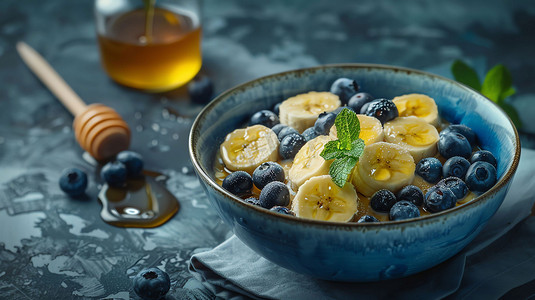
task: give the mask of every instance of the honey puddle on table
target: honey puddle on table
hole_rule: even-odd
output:
[[[128,179],[125,187],[112,187],[105,183],[99,194],[99,199],[102,204],[101,217],[107,223],[115,226],[126,227],[153,228],[163,224],[178,212],[179,208],[179,201],[167,189],[152,176],[144,176],[134,179]]]

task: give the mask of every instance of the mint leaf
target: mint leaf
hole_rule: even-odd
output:
[[[505,103],[500,104],[500,106],[509,116],[517,128],[521,128],[523,125],[518,113],[514,107],[508,103],[503,102]]]
[[[340,141],[338,140],[333,140],[335,141],[330,141],[326,144],[325,145],[320,155],[321,156],[326,160],[343,158],[345,155],[343,150],[341,150],[340,145]]]
[[[360,157],[364,150],[365,145],[363,140],[359,138],[359,139],[356,140],[352,142],[351,150],[347,151],[346,154],[347,155],[351,157],[359,159],[358,158]]]
[[[455,60],[451,67],[451,71],[456,81],[458,81],[478,91],[482,90],[481,89],[481,84],[477,74],[475,70],[464,62],[460,60]]]
[[[334,160],[330,166],[329,173],[334,183],[341,188],[345,185],[353,169],[364,149],[364,141],[359,138],[360,130],[360,123],[356,114],[345,107],[338,115],[335,120],[335,124],[337,131],[338,140],[330,141],[326,143],[320,155],[326,160]]]
[[[336,159],[340,159],[346,156],[350,156],[356,158],[360,157],[363,151],[365,145],[363,140],[359,138],[351,143],[351,149],[349,150],[341,149],[339,140],[330,141],[325,145],[323,150],[320,155],[326,160]]]
[[[346,150],[350,150],[352,141],[358,139],[360,131],[360,123],[355,113],[346,108],[344,108],[338,115],[335,120],[335,124],[337,132],[338,139],[340,142],[340,147]]]
[[[336,159],[331,165],[329,172],[329,174],[336,185],[342,188],[346,183],[351,172],[358,160],[358,158],[350,157],[351,156],[346,156],[340,159]]]
[[[502,93],[500,96],[500,98],[499,102],[504,102],[502,101],[509,97],[515,94],[516,93],[516,89],[512,87],[510,87],[510,88],[503,92]]]
[[[510,72],[504,65],[498,64],[488,71],[482,85],[480,83],[475,70],[462,61],[460,60],[455,60],[451,67],[452,74],[456,80],[469,86],[481,92],[485,96],[498,104],[509,116],[517,128],[521,127],[522,123],[515,108],[509,104],[505,102],[505,99],[515,94],[516,90],[512,85],[512,77]]]
[[[493,101],[497,103],[502,104],[504,99],[500,96],[511,92],[509,91],[512,87],[512,78],[510,73],[504,65],[498,64],[491,69],[487,74],[482,85],[481,89],[481,93]]]
[[[515,94],[516,90],[512,85],[512,77],[510,71],[503,65],[499,64],[492,68],[487,74],[482,87],[481,93],[499,105],[507,114],[511,119],[517,128],[519,128],[523,125],[515,108],[511,105],[505,102],[505,99]]]

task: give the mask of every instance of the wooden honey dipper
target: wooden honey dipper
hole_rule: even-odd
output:
[[[97,160],[104,160],[112,157],[119,152],[128,149],[130,142],[130,130],[127,124],[115,110],[102,104],[96,104],[86,105],[83,101],[67,84],[59,75],[45,60],[45,59],[32,48],[24,42],[18,42],[16,46],[19,54],[27,65],[36,75],[75,117],[73,123],[73,128],[76,139],[82,148],[85,150]]]

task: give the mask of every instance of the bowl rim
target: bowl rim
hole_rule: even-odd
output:
[[[521,148],[518,132],[511,119],[497,104],[477,91],[461,83],[445,77],[425,71],[399,66],[380,64],[356,63],[339,63],[337,64],[325,64],[312,67],[295,69],[271,74],[259,77],[232,87],[221,93],[205,106],[199,113],[195,119],[190,130],[188,148],[191,161],[200,178],[213,188],[217,192],[230,199],[234,204],[241,205],[258,213],[278,218],[281,221],[286,221],[294,224],[309,225],[323,227],[334,227],[338,229],[348,229],[350,230],[358,228],[377,227],[377,226],[386,227],[398,226],[402,224],[415,224],[440,218],[445,215],[468,209],[476,204],[487,200],[494,194],[501,190],[512,178],[518,166],[520,157]],[[492,188],[468,202],[440,212],[409,219],[394,221],[374,222],[366,223],[325,221],[302,218],[282,214],[251,204],[245,202],[240,198],[227,191],[215,182],[212,178],[204,169],[197,158],[194,148],[196,141],[194,134],[202,122],[203,116],[213,109],[218,103],[231,94],[265,80],[291,74],[307,72],[315,72],[326,68],[371,69],[387,70],[397,72],[404,72],[408,74],[414,73],[418,75],[440,80],[445,81],[458,87],[470,93],[474,93],[482,97],[496,107],[507,119],[513,129],[514,135],[515,150],[512,163],[503,176]]]

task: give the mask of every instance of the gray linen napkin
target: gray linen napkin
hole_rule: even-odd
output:
[[[237,237],[233,236],[212,250],[196,253],[191,258],[189,268],[192,274],[217,296],[226,299],[346,299],[350,298],[369,299],[437,299],[449,296],[453,299],[460,298],[481,298],[485,299],[498,298],[514,288],[517,294],[523,292],[521,286],[531,287],[535,277],[535,217],[528,218],[535,199],[535,178],[533,177],[535,164],[535,150],[523,149],[518,169],[507,196],[497,213],[493,216],[481,234],[460,253],[447,261],[427,271],[405,278],[394,280],[370,283],[345,283],[324,281],[290,271],[272,263],[257,254],[240,241]]]

